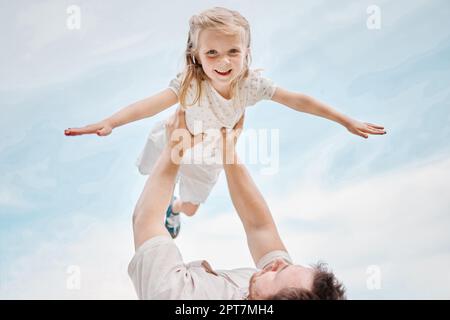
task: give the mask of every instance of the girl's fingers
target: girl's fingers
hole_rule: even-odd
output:
[[[64,131],[65,135],[70,136],[74,136],[86,134],[98,134],[99,130],[103,129],[105,127],[97,124],[93,124],[95,125],[90,125],[80,128],[71,128],[67,129]]]
[[[370,129],[365,129],[364,132],[372,134],[377,134],[381,135],[385,133],[385,131],[383,130],[378,130],[372,129],[368,128]]]
[[[368,133],[375,134],[384,134],[387,132],[383,129],[377,129],[373,127],[367,126],[368,127],[364,128],[364,131]]]
[[[75,128],[77,129],[71,129],[71,133],[76,134],[82,134],[87,133],[88,130],[86,129],[82,129],[84,128],[79,129]]]
[[[358,135],[364,138],[368,138],[368,134],[367,134],[361,130],[357,129],[353,130],[351,132],[356,135]]]
[[[66,130],[66,131],[72,135],[86,134],[90,133],[94,133],[96,132],[98,128],[94,127],[92,127],[86,126],[88,127],[78,128],[73,128]]]
[[[80,135],[86,133],[83,130],[75,128],[76,129],[69,129],[65,130],[65,135],[69,136],[73,136]]]
[[[379,129],[384,129],[384,127],[382,126],[369,123],[364,123],[374,128]]]
[[[375,131],[383,133],[387,130],[384,129],[381,129],[372,127],[368,127],[369,129]]]

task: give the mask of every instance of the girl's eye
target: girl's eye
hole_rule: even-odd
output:
[[[229,51],[233,54],[235,54],[239,53],[239,50],[235,49],[233,49]],[[215,50],[211,50],[206,53],[208,54],[215,54],[216,52]]]

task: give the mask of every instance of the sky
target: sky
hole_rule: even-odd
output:
[[[173,107],[153,117],[117,128],[107,137],[90,136],[64,137],[64,129],[93,123],[103,119],[125,106],[163,90],[181,69],[190,16],[213,6],[220,6],[239,11],[250,22],[252,35],[252,68],[264,68],[264,74],[280,87],[309,95],[358,120],[383,125],[388,134],[364,139],[349,132],[339,124],[265,100],[247,109],[245,126],[249,129],[279,130],[278,169],[268,175],[261,163],[248,165],[252,176],[267,201],[286,247],[295,262],[304,265],[325,261],[346,286],[348,299],[450,299],[450,148],[448,142],[450,135],[450,4],[446,0],[350,1],[184,1],[134,1],[132,6],[124,1],[67,1],[45,0],[37,2],[0,0],[0,71],[0,299],[137,299],[126,269],[134,251],[131,223],[133,210],[147,177],[138,173],[135,163],[152,126],[172,113]],[[223,173],[207,201],[192,218],[183,217],[180,235],[176,240],[185,261],[205,259],[216,269],[253,267],[243,230],[229,197]],[[67,24],[71,4],[80,9],[80,29],[70,29]],[[379,28],[374,28],[372,4],[376,6]]]

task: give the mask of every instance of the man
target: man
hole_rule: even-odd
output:
[[[183,262],[180,252],[165,226],[164,221],[166,209],[171,201],[180,160],[185,152],[202,138],[190,136],[187,130],[183,111],[179,109],[166,126],[168,142],[152,172],[136,205],[133,217],[133,228],[136,253],[130,263],[128,271],[140,299],[345,299],[345,289],[336,279],[333,273],[329,272],[323,264],[318,264],[313,267],[294,265],[281,240],[269,209],[263,198],[244,165],[240,163],[235,151],[236,142],[243,125],[243,117],[231,132],[222,131],[224,168],[229,190],[233,204],[243,224],[247,237],[248,246],[257,268],[244,268],[229,270],[213,270],[207,261]]]

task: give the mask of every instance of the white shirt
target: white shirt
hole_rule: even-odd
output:
[[[250,277],[259,269],[263,268],[278,258],[282,258],[288,263],[292,264],[292,260],[286,251],[271,251],[259,260],[255,268],[243,268],[228,270],[213,270],[207,261],[203,260],[188,263],[184,263],[180,252],[173,239],[168,236],[156,236],[143,243],[137,250],[128,267],[128,273],[133,283],[139,299],[187,299],[201,300],[205,299],[224,300],[242,300],[247,298]]]
[[[225,99],[212,85],[208,80],[202,82],[202,95],[196,104],[187,108],[186,113],[186,122],[188,130],[194,135],[204,132],[209,129],[232,128],[238,122],[247,106],[251,106],[264,99],[270,100],[276,90],[276,86],[272,80],[262,76],[260,70],[249,70],[249,76],[240,83],[237,97],[232,97],[232,99]],[[180,87],[182,79],[182,73],[180,73],[177,78],[172,79],[169,84],[169,88],[171,89],[179,96]],[[187,100],[188,104],[192,104],[196,95],[196,84],[194,79],[187,93]],[[195,121],[201,121],[201,128],[199,125],[195,126]],[[236,104],[233,108],[233,98]]]

